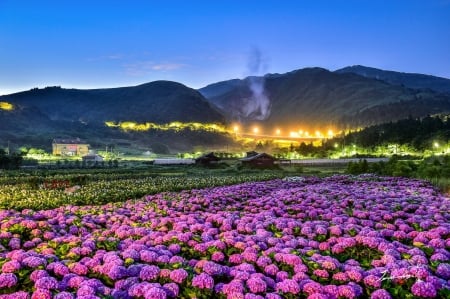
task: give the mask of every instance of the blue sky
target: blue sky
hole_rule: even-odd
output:
[[[122,1],[45,1],[0,0],[0,95],[31,88],[57,85],[70,88],[99,88],[135,85],[156,80],[173,80],[194,88],[199,88],[218,81],[266,73],[282,73],[305,67],[317,66],[332,70],[358,64],[392,70],[430,74],[450,78],[450,0],[378,0],[368,1],[360,0],[336,1],[312,0],[308,1],[294,0],[277,1],[267,0],[214,1],[210,0]],[[256,49],[261,53],[262,67],[253,71],[248,68],[249,57]]]

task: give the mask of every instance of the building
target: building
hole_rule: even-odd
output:
[[[82,140],[78,138],[55,138],[52,143],[52,151],[53,155],[66,156],[83,156],[89,154],[89,144]]]
[[[211,153],[205,154],[195,159],[195,164],[199,165],[208,166],[213,164],[217,164],[220,160],[213,152],[209,152]]]
[[[85,162],[101,162],[105,159],[100,155],[96,154],[90,154],[82,157],[82,160]]]
[[[261,168],[266,168],[274,167],[274,163],[277,159],[268,154],[264,153],[256,153],[255,155],[253,151],[251,154],[247,153],[247,157],[240,159],[242,165]]]

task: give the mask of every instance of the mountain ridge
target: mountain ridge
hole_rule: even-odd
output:
[[[394,85],[403,85],[410,88],[417,89],[429,89],[443,93],[450,93],[450,79],[431,75],[416,73],[401,72],[386,70],[359,65],[355,65],[342,68],[334,71],[338,73],[354,73],[366,77],[384,81]]]
[[[36,89],[0,96],[0,102],[7,102],[16,106],[13,111],[0,110],[0,146],[7,140],[14,140],[18,143],[34,140],[39,143],[57,136],[91,138],[97,144],[111,143],[118,140],[139,143],[145,148],[156,142],[163,142],[174,149],[189,150],[196,146],[210,146],[232,142],[227,136],[212,132],[203,135],[193,131],[175,132],[168,133],[163,131],[143,132],[122,131],[117,128],[107,128],[104,121],[166,124],[174,121],[183,122],[216,123],[227,125],[237,121],[243,124],[257,124],[269,128],[281,127],[291,130],[304,129],[308,130],[333,128],[337,130],[362,127],[412,117],[422,117],[427,115],[450,112],[450,94],[438,90],[445,90],[449,79],[418,74],[417,81],[414,74],[409,74],[405,83],[374,78],[375,75],[360,74],[366,67],[354,66],[333,71],[318,67],[304,68],[281,74],[269,74],[217,82],[196,90],[177,82],[160,80],[129,87],[89,89],[67,89],[56,86]],[[377,73],[397,76],[397,72],[366,68]],[[410,82],[422,82],[419,88],[412,88]],[[424,75],[428,81],[422,81]]]
[[[416,89],[361,75],[357,73],[348,71],[331,71],[318,67],[295,70],[284,74],[268,74],[264,76],[265,91],[270,99],[271,113],[264,122],[269,126],[287,125],[291,123],[296,123],[302,127],[308,127],[310,123],[315,123],[316,127],[331,126],[343,128],[356,124],[365,126],[387,121],[396,120],[410,115],[404,115],[404,111],[411,111],[420,106],[421,110],[413,115],[419,117],[438,111],[447,112],[450,100],[450,95],[440,93],[431,89]],[[251,94],[248,77],[238,81],[234,80],[219,82],[204,87],[198,90],[220,109],[230,121],[234,120],[249,123],[257,120],[247,117],[238,109],[245,104],[242,99],[249,98]],[[369,111],[384,111],[386,107],[400,107],[404,108],[394,113],[389,113],[389,117],[370,115]],[[429,110],[423,103],[419,105],[418,101],[430,102]],[[444,78],[437,78],[442,82],[446,82]],[[396,103],[405,103],[401,105],[391,105]],[[407,107],[410,102],[412,107]],[[226,91],[221,93],[217,90]]]

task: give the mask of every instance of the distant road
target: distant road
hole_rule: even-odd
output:
[[[390,159],[386,158],[348,158],[346,159],[294,159],[290,160],[291,165],[292,164],[309,165],[338,165],[347,164],[350,162],[358,162],[361,160],[365,160],[369,163],[386,162]]]

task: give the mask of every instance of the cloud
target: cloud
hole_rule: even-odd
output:
[[[119,60],[124,58],[124,55],[120,54],[112,54],[114,55],[109,55],[105,57],[106,59],[113,60]]]
[[[121,60],[125,58],[125,55],[121,54],[112,54],[108,55],[105,55],[97,57],[92,57],[85,59],[89,62],[103,61],[108,60]]]
[[[180,69],[186,66],[186,64],[176,63],[157,63],[153,61],[139,61],[141,62],[128,63],[123,65],[126,74],[130,76],[142,76],[146,75],[151,72],[157,71],[158,72],[165,72]]]
[[[159,71],[163,71],[174,70],[182,68],[186,66],[185,64],[173,63],[162,63],[164,64],[159,64],[153,65],[151,69],[154,70]]]

